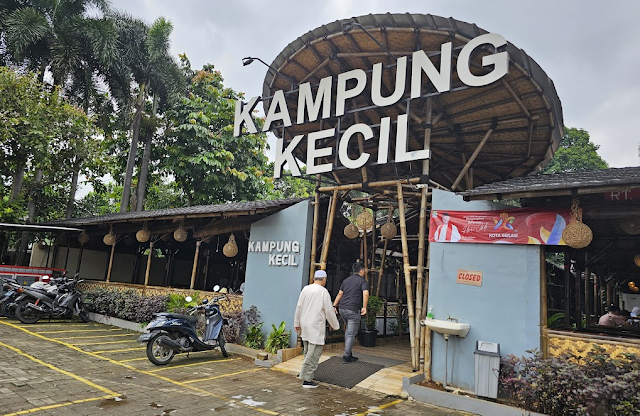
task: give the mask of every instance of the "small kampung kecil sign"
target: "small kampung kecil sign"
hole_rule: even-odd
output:
[[[461,269],[457,270],[457,278],[456,283],[460,284],[464,284],[478,286],[482,286],[483,273],[480,271],[476,271]]]

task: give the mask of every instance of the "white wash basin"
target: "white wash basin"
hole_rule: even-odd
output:
[[[430,328],[432,331],[440,333],[444,335],[453,335],[461,337],[466,337],[470,329],[470,325],[466,323],[460,323],[448,320],[444,320],[432,319],[426,318],[428,319],[421,320],[421,325],[422,324]]]

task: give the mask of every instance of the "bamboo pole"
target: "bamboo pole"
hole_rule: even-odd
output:
[[[406,226],[404,207],[404,203],[401,183],[397,181],[397,183],[400,223],[400,227],[402,239],[403,262],[404,268],[404,273],[407,301],[408,315],[410,334],[411,345],[412,367],[415,372],[417,370],[418,364],[416,361],[416,339],[418,339],[416,335],[415,319],[413,299],[413,292],[410,270]]]
[[[324,270],[326,269],[326,263],[328,256],[329,246],[331,238],[331,234],[333,229],[333,225],[335,213],[338,197],[338,191],[337,189],[333,191],[333,195],[331,201],[329,213],[327,220],[327,225],[322,248],[320,263],[321,269]]]
[[[409,184],[419,183],[421,180],[421,178],[417,177],[416,178],[412,178],[399,182],[395,180],[380,181],[368,183],[367,186],[369,188],[384,187],[391,186],[404,183]],[[328,192],[344,190],[353,190],[362,189],[364,185],[362,182],[358,184],[351,184],[332,186],[322,187],[318,188],[319,192]]]
[[[151,264],[151,260],[153,255],[153,251],[154,241],[152,240],[150,241],[149,252],[147,262],[147,266],[146,268],[144,286],[147,286],[148,284],[150,273]]]
[[[365,269],[365,274],[364,276],[366,281],[369,282],[369,266],[368,257],[367,236],[367,232],[368,231],[364,230],[363,235],[363,257]]]
[[[451,189],[455,190],[458,185],[467,172],[479,153],[490,137],[495,129],[495,125],[492,125],[476,148],[474,152],[469,159],[456,179],[453,183]]]
[[[309,282],[312,283],[316,265],[317,245],[318,226],[319,220],[320,200],[319,196],[319,192],[315,191],[315,196],[314,213],[313,224],[312,241],[311,250],[310,273]],[[318,183],[319,184],[319,175],[317,175]]]
[[[191,277],[190,288],[192,290],[194,289],[195,279],[196,276],[199,254],[201,244],[201,240],[196,241],[196,247],[193,264]]]
[[[540,281],[540,296],[541,300],[540,305],[540,321],[541,341],[541,345],[540,345],[543,358],[548,358],[549,353],[548,344],[547,322],[548,322],[547,312],[548,308],[547,301],[547,280],[545,252],[544,248],[541,246],[540,255],[540,268],[541,272]]]
[[[386,255],[388,243],[388,239],[385,238],[384,246],[382,255],[381,259],[380,268],[378,279],[376,292],[376,296],[379,296],[381,283],[384,274]],[[387,295],[388,297],[388,292]]]
[[[106,281],[108,284],[110,281],[112,270],[115,248],[117,242],[116,240],[112,246],[110,256],[108,269]],[[67,252],[68,254],[69,247],[67,247]],[[66,265],[65,268],[66,270]]]
[[[425,336],[421,341],[421,346],[424,351],[424,362],[423,371],[426,378],[429,382],[431,379],[431,354],[432,336],[432,332],[429,328],[425,326],[426,331]],[[422,313],[421,319],[425,319],[428,310],[429,288],[429,280],[430,254],[430,250],[427,250],[427,254],[425,276],[425,283],[423,289],[423,301],[424,307]]]

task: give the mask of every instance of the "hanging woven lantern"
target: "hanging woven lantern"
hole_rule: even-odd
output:
[[[115,245],[116,239],[115,235],[111,232],[110,232],[104,236],[103,240],[104,244],[112,246],[113,245]]]
[[[43,250],[47,248],[48,244],[45,240],[39,240],[37,243],[38,248],[41,250]]]
[[[228,257],[233,257],[237,255],[238,253],[238,247],[236,243],[235,238],[233,234],[231,234],[227,243],[224,245],[223,250],[224,255]]]
[[[373,215],[369,212],[365,210],[357,216],[356,220],[359,227],[365,230],[366,230],[372,227],[374,222],[373,219]]]
[[[395,224],[390,221],[386,223],[380,228],[380,234],[386,239],[391,239],[397,235],[397,228]]]
[[[351,239],[355,239],[359,235],[359,231],[357,226],[352,223],[349,223],[344,229],[344,234],[347,238]]]
[[[562,233],[562,237],[566,245],[567,245],[573,248],[580,249],[588,246],[591,242],[593,238],[593,234],[591,229],[586,224],[582,223],[580,212],[578,208],[579,201],[576,197],[572,203],[571,214],[573,220],[575,220],[566,226]]]
[[[634,262],[636,266],[640,267],[640,254],[636,254],[634,258]]]
[[[627,233],[633,235],[635,235],[640,234],[640,217],[636,217],[629,219],[619,220],[619,224],[622,229],[623,230]]]
[[[188,235],[187,231],[181,226],[174,232],[174,234],[173,235],[175,240],[179,242],[183,242],[187,239]]]
[[[136,232],[136,240],[141,243],[147,242],[149,240],[150,236],[150,234],[146,228],[144,228]]]
[[[83,245],[90,241],[90,236],[84,231],[82,231],[78,237],[78,240],[82,246]]]
[[[61,236],[57,236],[55,239],[54,245],[59,246],[64,246],[68,244],[68,239],[67,235],[59,235]]]

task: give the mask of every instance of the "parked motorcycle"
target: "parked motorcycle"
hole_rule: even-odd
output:
[[[0,316],[5,316],[11,318],[15,318],[15,307],[9,309],[9,305],[18,297],[22,290],[22,287],[17,282],[14,278],[6,278],[3,282],[3,293],[4,293],[0,299]]]
[[[75,286],[84,280],[73,279],[58,286],[58,295],[53,299],[46,294],[26,287],[23,291],[33,299],[27,298],[20,301],[16,308],[16,317],[23,323],[28,324],[32,324],[36,322],[44,316],[53,317],[61,317],[67,319],[71,319],[75,312],[83,322],[88,322],[89,318],[88,313],[82,301],[82,294]]]
[[[146,350],[147,358],[156,365],[167,365],[177,353],[185,353],[212,350],[219,347],[224,358],[228,356],[225,344],[226,344],[222,328],[227,322],[222,315],[218,302],[222,299],[226,299],[226,293],[222,296],[213,298],[210,302],[206,299],[199,305],[188,310],[188,315],[169,313],[158,313],[146,328],[150,332],[139,336],[138,341],[146,344]],[[196,334],[196,326],[198,319],[196,312],[204,312],[205,322],[205,329],[202,339]],[[219,291],[219,286],[215,286],[214,292]],[[186,301],[190,302],[192,298],[188,297]]]
[[[65,281],[64,277],[52,279],[50,276],[44,275],[40,281],[37,281],[28,286],[20,286],[15,279],[11,279],[5,283],[10,289],[0,301],[0,314],[12,319],[16,319],[16,309],[18,304],[22,301],[26,299],[36,300],[36,298],[30,294],[34,291],[43,294],[54,300],[58,293],[57,285]],[[25,292],[26,288],[30,292]]]

